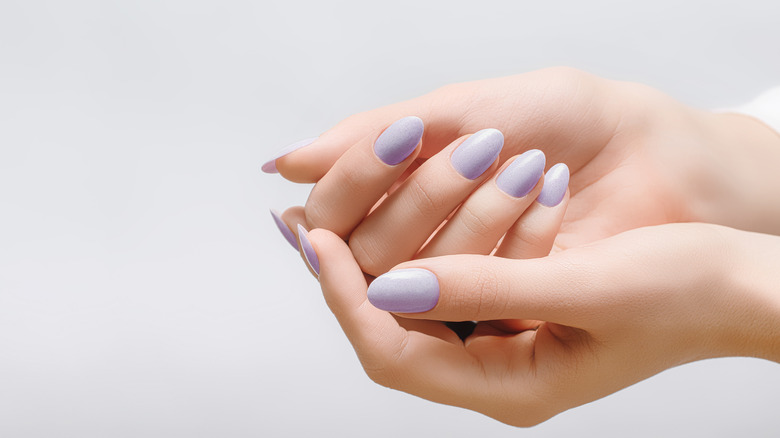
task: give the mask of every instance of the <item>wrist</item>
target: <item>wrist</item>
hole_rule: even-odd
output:
[[[780,163],[780,135],[763,123],[751,117],[739,114],[716,114],[704,113],[702,120],[702,130],[707,148],[695,165],[703,168],[702,177],[693,187],[693,220],[710,222],[746,230],[780,235],[780,203],[775,201],[780,198],[780,172],[776,171]]]

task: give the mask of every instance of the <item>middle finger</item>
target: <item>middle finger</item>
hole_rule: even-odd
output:
[[[435,230],[459,204],[495,170],[504,139],[502,133],[495,129],[484,129],[468,137],[462,137],[451,144],[440,153],[429,159],[371,213],[353,232],[349,241],[350,247],[362,269],[372,275],[380,275],[402,261],[410,260]]]

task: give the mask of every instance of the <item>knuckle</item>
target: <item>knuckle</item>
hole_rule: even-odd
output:
[[[304,213],[306,222],[310,229],[319,228],[327,228],[327,208],[323,208],[324,204],[315,200],[317,199],[311,199],[304,205]]]
[[[360,129],[367,129],[365,130],[373,129],[374,112],[375,110],[370,110],[353,114],[341,120],[335,127],[338,129],[347,129],[351,130]]]
[[[557,413],[562,410],[558,402],[552,402],[548,397],[544,397],[544,394],[551,394],[543,388],[535,387],[530,387],[527,392],[521,393],[517,393],[510,395],[506,403],[496,406],[492,416],[500,421],[515,427],[526,428],[538,425],[551,418]]]
[[[568,67],[553,67],[542,71],[543,75],[541,86],[536,90],[540,93],[539,97],[543,99],[548,104],[544,107],[547,111],[554,112],[560,112],[562,106],[579,108],[591,101],[596,77],[590,74],[574,68]]]
[[[343,193],[350,197],[365,190],[366,180],[362,167],[358,167],[344,163],[347,165],[339,166],[337,172],[335,172],[335,178],[338,183],[335,188],[338,193]]]
[[[469,233],[482,237],[486,237],[492,234],[492,231],[496,229],[497,221],[494,216],[477,211],[467,203],[461,207],[462,215],[461,219],[463,226],[467,229]]]
[[[526,428],[535,426],[551,418],[555,413],[555,409],[550,409],[547,403],[530,394],[517,393],[508,396],[499,403],[492,404],[485,413],[489,416],[508,425],[521,428]]]
[[[529,428],[537,425],[545,421],[551,417],[539,414],[535,410],[531,409],[529,410],[524,410],[523,415],[519,417],[515,416],[511,418],[504,422],[510,425],[521,428]]]
[[[476,267],[465,277],[464,282],[469,281],[470,287],[463,285],[459,287],[458,302],[456,305],[460,304],[479,319],[485,317],[493,319],[498,315],[503,314],[507,304],[507,292],[497,273],[487,267]]]
[[[391,374],[389,373],[387,368],[383,367],[371,367],[364,364],[363,367],[364,371],[371,381],[381,386],[392,388],[393,386],[393,379],[390,378]]]
[[[413,188],[410,191],[410,197],[409,201],[414,207],[420,215],[424,216],[435,215],[443,210],[447,205],[447,198],[441,192],[431,189],[431,187],[437,187],[435,181],[428,181],[429,178],[422,176],[414,178],[411,182]]]
[[[590,74],[576,68],[568,66],[556,66],[545,69],[551,77],[563,83],[577,82],[591,76]]]
[[[403,379],[401,378],[404,374],[403,370],[402,359],[407,348],[408,344],[408,337],[404,337],[403,340],[390,349],[382,348],[377,345],[367,351],[363,351],[359,356],[360,361],[366,375],[374,382],[382,386],[390,388],[399,389],[403,386]]]
[[[434,90],[431,94],[440,95],[445,95],[460,94],[464,89],[468,83],[460,82],[456,82],[454,83],[450,83],[442,86]]]
[[[349,205],[355,194],[365,190],[365,179],[360,171],[343,166],[338,166],[333,174],[329,174],[327,183],[315,185],[304,208],[307,224],[313,228],[327,228],[344,237],[349,230],[344,228],[350,224],[344,222],[343,207]]]
[[[366,236],[357,229],[349,239],[348,245],[353,255],[361,270],[371,275],[378,276],[385,272],[389,269],[388,263],[386,257],[381,256],[387,252],[379,249],[375,239]]]
[[[541,248],[547,244],[547,238],[543,235],[528,226],[522,222],[520,222],[512,229],[511,234],[507,236],[509,239],[508,243],[513,246],[521,246],[533,248]]]

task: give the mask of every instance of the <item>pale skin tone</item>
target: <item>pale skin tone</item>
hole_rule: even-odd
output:
[[[708,357],[740,355],[780,361],[780,275],[777,268],[780,247],[780,221],[780,136],[759,122],[740,115],[714,114],[689,108],[656,91],[640,85],[605,80],[568,69],[551,69],[514,77],[448,86],[422,97],[348,118],[307,147],[276,161],[281,174],[292,181],[318,182],[305,208],[289,209],[283,217],[288,224],[302,223],[312,230],[308,236],[320,260],[320,282],[328,303],[352,343],[368,375],[379,383],[442,403],[466,407],[513,425],[530,426],[572,407],[600,398],[670,367]],[[442,158],[459,138],[484,128],[499,128],[507,140],[493,170],[526,149],[543,149],[549,165],[564,161],[572,170],[570,193],[561,205],[550,209],[532,201],[543,181],[522,201],[489,196],[495,169],[470,184],[452,178]],[[367,276],[412,266],[435,273],[440,285],[440,301],[430,312],[394,315],[373,307],[366,299]],[[354,169],[366,168],[371,144],[385,127],[407,115],[418,115],[425,123],[425,134],[416,152],[398,167],[362,174]],[[498,203],[510,215],[479,229],[458,220],[460,209],[420,252],[427,238],[460,202],[478,212]],[[480,324],[465,342],[437,321],[505,321]],[[487,256],[507,229],[511,229],[494,256]],[[409,187],[438,195],[422,198]],[[392,194],[366,215],[388,190]],[[408,241],[410,227],[423,223]]]

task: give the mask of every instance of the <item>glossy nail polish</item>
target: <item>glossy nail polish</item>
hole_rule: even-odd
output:
[[[468,138],[452,152],[451,159],[452,164],[458,173],[468,179],[473,180],[477,178],[485,172],[497,158],[503,146],[504,140],[503,134],[498,129],[484,129],[475,133]]]
[[[319,137],[315,137],[311,138],[308,138],[291,144],[283,148],[275,154],[273,158],[263,164],[261,168],[263,172],[271,174],[274,173],[278,173],[276,166],[276,160],[299,149],[309,145],[315,141]]]
[[[543,174],[546,160],[543,152],[539,150],[533,149],[521,154],[500,173],[496,180],[496,184],[500,190],[515,198],[520,198],[525,196],[532,191]]]
[[[537,198],[537,202],[548,207],[556,207],[563,199],[567,189],[569,181],[569,171],[568,166],[562,163],[558,163],[548,170],[545,176],[544,184],[540,194]]]
[[[439,286],[437,276],[426,269],[412,268],[391,271],[376,278],[369,287],[367,292],[368,300],[376,307],[385,311],[401,313],[416,313],[428,311],[437,305],[439,297]]]
[[[319,276],[320,268],[318,257],[313,247],[307,237],[308,233],[302,225],[298,224],[298,233],[300,241],[302,251],[305,259],[311,269]]]
[[[401,119],[389,126],[377,139],[374,145],[374,152],[384,163],[393,166],[402,162],[413,152],[423,136],[424,127],[423,122],[419,117],[410,116]]]
[[[299,251],[299,249],[296,237],[286,224],[281,218],[278,212],[274,210],[269,210],[275,223],[284,237],[292,247]]]

